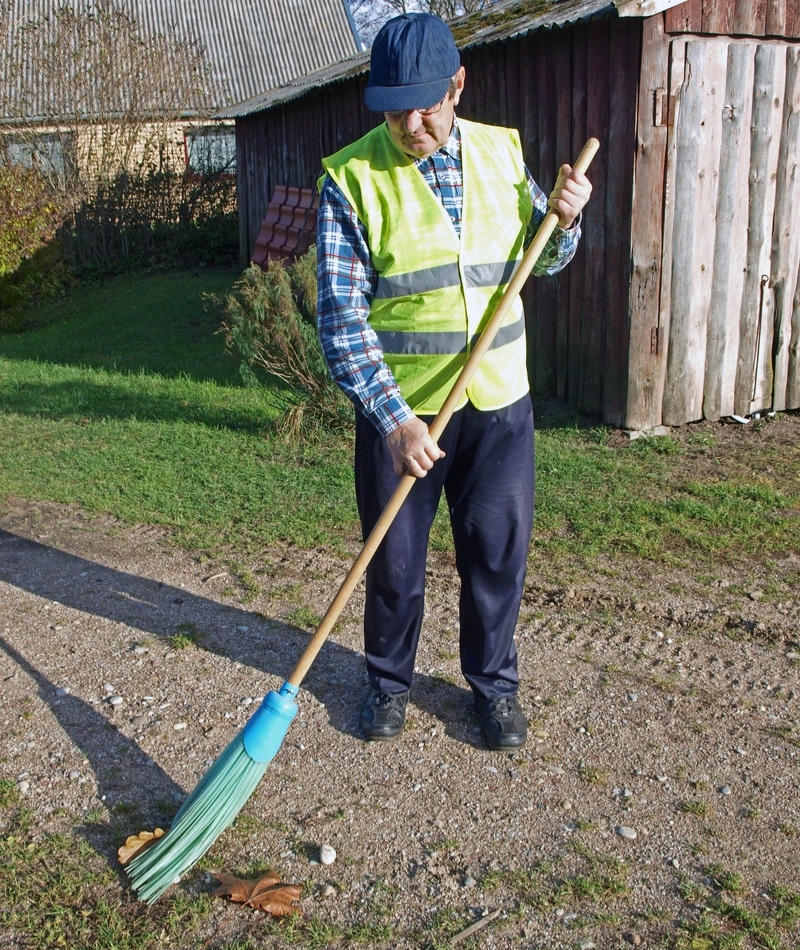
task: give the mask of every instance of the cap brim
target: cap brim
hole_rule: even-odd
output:
[[[369,110],[379,112],[386,112],[421,109],[429,108],[443,100],[449,88],[450,81],[449,77],[429,83],[400,86],[373,86],[367,85],[364,95],[364,103]]]

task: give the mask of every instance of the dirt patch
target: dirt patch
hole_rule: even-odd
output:
[[[711,583],[687,570],[597,559],[581,584],[542,582],[531,572],[519,628],[523,705],[531,721],[531,741],[521,754],[493,753],[483,749],[457,662],[457,590],[449,557],[432,557],[426,618],[407,730],[398,742],[365,744],[356,722],[366,683],[360,640],[360,594],[356,594],[302,686],[298,719],[238,822],[180,887],[205,893],[213,887],[208,867],[237,873],[257,865],[276,869],[284,880],[305,883],[304,910],[346,931],[378,919],[392,936],[368,945],[410,949],[484,919],[468,946],[488,948],[672,946],[682,919],[697,918],[719,892],[721,867],[739,875],[738,902],[767,917],[774,909],[774,884],[800,890],[797,851],[800,828],[800,751],[798,661],[800,654],[800,554],[776,551],[773,562],[720,567]],[[114,863],[116,844],[106,832],[113,816],[127,809],[132,833],[164,823],[249,716],[266,690],[279,687],[301,654],[310,634],[300,618],[323,614],[350,564],[323,553],[275,548],[247,567],[254,582],[245,589],[228,573],[226,564],[175,548],[166,532],[93,516],[75,508],[11,500],[0,511],[1,656],[3,773],[17,783],[35,819],[34,834],[77,830]],[[714,428],[714,453],[700,452],[693,463],[729,473],[770,464],[769,440],[799,441],[800,420],[788,415],[788,425]],[[224,939],[256,939],[262,923],[246,911],[225,923]],[[785,947],[800,945],[797,923],[784,928]],[[337,851],[333,865],[317,861],[323,844]],[[698,443],[705,429],[687,426],[680,437]]]

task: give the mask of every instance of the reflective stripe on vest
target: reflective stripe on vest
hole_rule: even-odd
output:
[[[452,287],[461,285],[462,276],[457,263],[419,270],[412,273],[392,276],[379,276],[375,298],[382,299],[418,294],[445,287]],[[506,261],[494,264],[477,264],[463,268],[463,277],[467,287],[494,287],[509,282],[516,267],[516,261]]]
[[[494,310],[522,254],[522,241],[532,208],[517,131],[459,120],[462,143],[463,203],[461,240],[443,206],[422,177],[413,160],[396,148],[384,124],[322,163],[365,225],[378,282],[369,317],[384,350],[384,356],[411,408],[420,415],[438,412],[478,334]],[[470,399],[478,409],[493,409],[513,403],[528,391],[524,318],[519,300],[508,311],[505,322],[478,369],[463,401]]]
[[[467,352],[462,331],[432,333],[431,332],[417,333],[406,331],[381,330],[377,334],[382,347],[386,353],[398,355],[455,355]],[[523,337],[525,332],[524,316],[519,318],[514,324],[502,326],[492,342],[490,350],[505,346]],[[470,348],[476,343],[479,335],[475,334],[470,342]]]

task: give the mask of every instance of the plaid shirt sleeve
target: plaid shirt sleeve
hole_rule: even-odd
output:
[[[565,230],[557,226],[544,248],[533,269],[534,276],[552,276],[564,268],[573,258],[577,249],[581,234],[581,216],[570,229]],[[526,168],[526,174],[533,204],[533,213],[526,233],[525,246],[531,244],[536,232],[549,211],[548,197],[541,189]]]
[[[403,398],[391,371],[384,360],[381,345],[368,320],[377,277],[372,264],[366,231],[339,188],[330,178],[326,176],[321,193],[317,231],[318,327],[323,353],[332,376],[348,397],[384,436],[415,416]],[[561,270],[574,255],[580,236],[580,221],[570,231],[556,228],[534,269],[536,275],[551,275]],[[533,213],[526,237],[529,242],[549,210],[546,197],[528,172],[528,181],[533,202]],[[448,208],[457,229],[460,225],[460,209]]]
[[[377,276],[372,265],[365,229],[337,185],[327,176],[321,194],[317,228],[318,327],[323,353],[333,378],[349,398],[384,436],[412,418],[414,414],[403,398],[392,373],[383,358],[383,351],[377,336],[368,321],[371,300],[377,283]]]

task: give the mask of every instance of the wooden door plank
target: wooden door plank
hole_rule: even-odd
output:
[[[772,267],[772,236],[776,213],[776,200],[779,163],[787,62],[784,46],[772,44],[773,56],[772,94],[769,104],[769,131],[767,157],[767,182],[764,215],[762,222],[764,237],[761,249],[760,267],[762,291],[754,366],[754,383],[750,409],[751,413],[771,408],[773,396],[773,350],[775,335],[775,316],[774,293],[770,278]]]
[[[664,396],[664,423],[670,425],[678,425],[702,418],[707,328],[706,323],[710,294],[713,254],[714,207],[716,199],[719,126],[717,119],[721,94],[720,79],[724,77],[724,45],[708,40],[688,41],[686,49],[686,77],[681,90],[681,110],[676,132],[677,148],[669,345]]]
[[[704,403],[703,408],[704,417],[713,420],[734,414],[734,384],[738,351],[739,322],[738,317],[742,293],[747,237],[747,217],[749,122],[752,107],[753,67],[754,46],[747,43],[730,43],[727,52],[727,80],[721,115],[721,131],[719,177],[716,211],[716,229],[711,291],[708,316]]]
[[[793,409],[800,408],[800,267],[799,265],[796,279],[791,320],[791,329],[787,377],[786,400],[786,409]]]
[[[788,12],[787,7],[792,0],[767,0],[765,15],[765,35],[769,36],[782,37],[786,35]]]
[[[661,289],[665,171],[668,131],[669,41],[664,32],[663,17],[651,17],[643,23],[641,64],[636,122],[636,149],[634,161],[631,236],[631,276],[628,307],[630,319],[626,412],[623,426],[635,430],[649,430],[661,424],[661,409],[666,361],[663,350],[658,352],[659,302]]]
[[[762,299],[761,278],[765,271],[764,250],[770,248],[771,225],[764,227],[771,204],[769,199],[772,159],[773,100],[777,47],[770,44],[759,44],[756,49],[754,76],[753,109],[751,124],[750,149],[748,232],[745,278],[739,317],[739,354],[735,386],[735,413],[746,417],[751,413],[756,392],[756,374],[761,325],[760,319]]]
[[[664,12],[665,30],[667,34],[698,33],[702,30],[703,18],[703,5],[702,0],[686,0],[686,2]]]
[[[752,36],[764,36],[766,23],[766,12],[767,0],[735,0],[734,13],[734,32],[741,35]]]
[[[707,34],[716,34],[725,35],[733,32],[734,20],[734,6],[731,0],[704,0],[702,12],[702,33]]]
[[[775,202],[775,215],[772,236],[771,284],[774,292],[775,312],[773,351],[774,356],[773,409],[780,410],[787,408],[787,394],[794,285],[794,278],[800,259],[800,230],[796,224],[800,204],[800,46],[786,48],[786,75],[781,128]]]
[[[686,76],[686,40],[675,40],[670,45],[669,90],[669,122],[667,146],[665,161],[661,285],[659,300],[658,334],[662,353],[662,367],[656,381],[660,386],[657,396],[661,414],[661,422],[665,424],[664,405],[669,362],[672,296],[673,258],[675,241],[674,226],[676,215],[676,177],[678,165],[677,132],[681,119],[682,103],[681,92]]]

